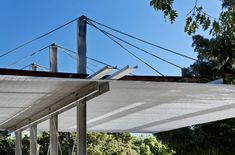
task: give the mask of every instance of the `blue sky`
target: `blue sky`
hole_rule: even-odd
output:
[[[197,57],[191,46],[192,42],[191,37],[184,33],[185,16],[194,5],[194,0],[176,0],[175,7],[178,11],[180,16],[174,24],[166,23],[161,12],[157,12],[149,6],[149,0],[120,0],[116,1],[106,0],[71,0],[67,1],[63,0],[42,0],[38,1],[26,0],[22,1],[10,0],[2,0],[0,3],[0,17],[1,21],[0,38],[0,52],[1,54],[23,43],[73,19],[84,14],[90,18],[115,28],[159,45],[193,57]],[[158,75],[158,74],[124,51],[102,34],[90,26],[88,28],[88,56],[105,62],[111,65],[121,68],[127,65],[133,66],[138,65],[139,68],[135,71],[135,74],[146,75]],[[44,38],[0,59],[0,67],[4,67],[17,60],[54,42],[69,49],[76,50],[76,23],[74,23]],[[127,46],[131,51],[149,63],[165,75],[180,75],[181,71],[177,68],[146,55],[137,50]],[[162,50],[148,46],[138,42],[125,38],[137,45],[151,52],[180,66],[185,67],[189,66],[193,61],[165,52]],[[61,51],[59,54],[59,71],[64,72],[76,72],[76,61]],[[48,50],[46,50],[23,62],[10,67],[19,69],[33,62],[48,67],[49,60],[48,55]],[[221,10],[220,1],[210,0],[209,1],[199,0],[199,4],[203,5],[207,13],[216,17]],[[96,71],[103,66],[89,60],[88,68],[88,73],[92,73],[92,70]],[[208,36],[208,32],[199,31],[199,33]]]

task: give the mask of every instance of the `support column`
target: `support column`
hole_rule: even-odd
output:
[[[15,134],[16,139],[15,144],[15,155],[22,155],[22,135],[21,131],[16,131]]]
[[[78,73],[82,74],[86,74],[87,72],[87,54],[86,35],[87,30],[86,15],[85,17],[84,15],[79,18],[78,23],[77,41],[78,59],[78,65],[77,67]],[[86,106],[86,102],[85,100],[83,101],[79,101],[77,108],[77,151],[77,155],[86,155],[87,153],[87,139],[86,135],[87,131],[87,123]]]
[[[49,126],[50,130],[49,128],[50,132],[49,130],[50,134],[50,155],[58,155],[58,135],[57,137],[58,129],[58,116],[59,115],[55,114],[51,116],[50,119],[49,125],[50,127]]]
[[[37,65],[34,63],[32,63],[31,66],[31,70],[33,71],[37,71]]]
[[[49,122],[50,141],[50,155],[58,155],[58,135],[57,137],[58,129],[58,114],[53,114],[50,118]],[[57,60],[58,49],[56,44],[55,43],[50,46],[50,72],[56,72],[58,71]]]
[[[79,101],[79,103],[77,107],[77,154],[80,155],[86,155],[87,151],[86,152],[87,144],[87,139],[86,135],[87,129],[86,107],[86,101]]]
[[[57,55],[58,51],[58,48],[56,44],[55,43],[51,45],[50,48],[50,71],[53,72],[57,72],[58,70],[58,65],[57,62],[58,64],[57,60],[58,54]]]
[[[82,74],[86,74],[87,64],[87,50],[86,39],[87,25],[86,21],[87,17],[83,15],[83,16],[80,17],[78,21],[77,28],[78,29],[77,34],[77,46],[78,58],[77,69],[78,73]]]
[[[30,126],[30,155],[36,155],[37,153],[37,124],[32,124],[34,125]]]

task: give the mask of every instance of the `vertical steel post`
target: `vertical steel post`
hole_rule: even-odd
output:
[[[15,132],[16,141],[15,142],[15,155],[22,155],[22,134],[20,130],[19,130]]]
[[[86,19],[87,19],[84,15],[79,18],[78,23],[77,41],[78,59],[78,65],[77,67],[78,73],[82,74],[86,74],[87,72],[87,51],[86,38],[87,26]],[[77,155],[86,155],[87,153],[86,146],[87,148],[87,136],[86,138],[87,129],[86,102],[85,100],[83,101],[79,101],[77,108]]]
[[[86,101],[79,101],[79,103],[77,107],[77,148],[78,148],[77,150],[77,154],[80,155],[86,155],[87,153],[86,146],[87,148],[87,139],[86,134],[87,130],[87,126],[86,109]]]
[[[57,61],[58,57],[57,59],[58,55],[58,48],[56,44],[55,43],[51,45],[50,48],[50,71],[53,72],[57,72],[58,70],[58,66]]]
[[[87,27],[86,18],[87,20],[86,15],[85,17],[84,15],[80,17],[78,21],[77,28],[78,26],[77,35],[77,46],[78,58],[77,69],[78,73],[82,74],[86,74],[87,64],[87,52],[86,37]]]
[[[49,125],[51,126],[49,128],[50,132],[50,155],[58,155],[58,135],[57,137],[58,129],[58,116],[59,115],[55,114],[51,116],[50,119]]]
[[[37,71],[37,65],[34,63],[32,63],[31,66],[31,70],[33,71]]]
[[[50,155],[58,155],[58,134],[57,136],[58,130],[58,114],[52,114],[49,121],[50,143]],[[58,56],[58,48],[56,44],[55,43],[50,46],[50,71],[53,72],[57,72],[58,70],[58,66],[57,62]]]
[[[34,125],[30,126],[30,155],[36,155],[37,153],[37,124],[32,124]]]

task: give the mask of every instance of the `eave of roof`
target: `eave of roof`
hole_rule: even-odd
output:
[[[12,69],[0,68],[0,75],[4,75],[23,76],[42,77],[46,77],[65,78],[79,78],[84,79],[88,77],[88,74],[67,73],[61,72],[52,72],[40,71],[24,70]],[[199,83],[204,83],[209,81],[206,78],[202,77],[192,77],[174,76],[150,76],[140,75],[136,76],[131,75],[127,75],[118,80],[140,81],[147,81],[166,82],[180,82]]]
[[[20,70],[16,69],[10,69],[0,68],[0,75],[7,75],[20,76],[24,76],[41,77],[47,77],[64,78],[81,78],[83,79],[87,77],[89,75],[87,74],[82,74],[70,73],[56,72],[58,73],[53,72],[37,71]]]
[[[203,77],[190,77],[174,76],[131,76],[127,75],[129,76],[125,76],[119,80],[139,81],[147,81],[164,82],[181,82],[198,83],[203,83],[208,82],[208,79],[207,79]]]

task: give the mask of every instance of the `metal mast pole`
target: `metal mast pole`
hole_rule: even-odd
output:
[[[57,72],[58,70],[57,60],[58,54],[57,55],[58,51],[58,48],[56,44],[55,43],[51,45],[50,48],[50,71],[53,72]]]
[[[78,63],[77,69],[79,74],[85,74],[87,73],[86,68],[87,70],[87,56],[86,35],[87,30],[86,15],[85,17],[84,15],[79,18],[78,23],[77,41]],[[87,153],[87,149],[86,151],[87,145],[87,139],[86,135],[87,131],[87,128],[86,101],[84,100],[80,101],[79,102],[77,108],[77,155],[86,155]]]
[[[58,134],[57,136],[58,130],[58,115],[57,113],[52,115],[51,114],[49,122],[50,142],[50,155],[58,155]],[[57,44],[52,44],[50,47],[50,71],[52,72],[56,72],[58,71],[57,60],[58,49],[56,45]]]
[[[34,124],[30,126],[30,155],[36,155],[37,153],[37,124]],[[37,71],[37,64],[33,63],[31,65],[31,70],[33,71]]]
[[[58,130],[58,116],[59,115],[55,114],[51,116],[49,121],[50,125],[49,123],[50,127],[49,126],[50,130],[49,128],[50,131],[50,155],[58,155],[58,134],[57,136]]]
[[[15,155],[22,155],[22,133],[19,129],[18,131],[15,131],[15,135],[16,139],[15,144]]]
[[[31,65],[31,70],[33,71],[37,71],[37,64],[33,63]]]
[[[81,74],[86,74],[87,64],[87,51],[86,38],[87,26],[87,22],[86,24],[87,17],[83,15],[79,18],[77,26],[78,26],[77,35],[77,45],[78,59],[77,68],[77,72]]]
[[[30,155],[36,155],[37,153],[37,124],[32,124],[34,125],[30,126]]]

